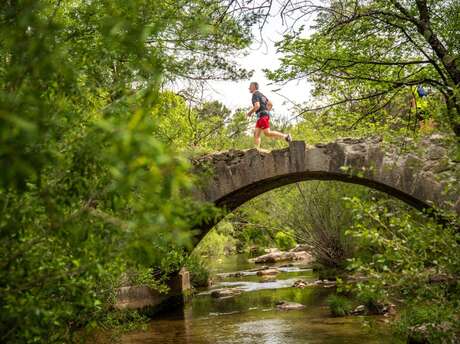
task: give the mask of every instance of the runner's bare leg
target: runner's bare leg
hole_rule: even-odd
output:
[[[255,128],[254,131],[254,143],[256,148],[258,149],[260,148],[261,138],[260,138],[262,130],[261,128]]]
[[[264,135],[271,138],[282,139],[286,139],[286,136],[288,135],[279,132],[277,131],[271,131],[270,128],[267,128],[263,130]]]

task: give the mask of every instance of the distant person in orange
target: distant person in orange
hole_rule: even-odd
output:
[[[251,110],[247,113],[248,118],[255,112],[257,116],[257,121],[255,126],[254,135],[254,142],[257,149],[261,148],[260,147],[261,138],[260,137],[262,132],[268,137],[278,139],[283,139],[288,142],[292,141],[291,134],[285,134],[275,131],[270,131],[270,111],[274,105],[259,91],[259,86],[257,82],[251,82],[249,88],[250,93],[252,93],[252,102],[253,106]]]

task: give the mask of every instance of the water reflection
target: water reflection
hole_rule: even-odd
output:
[[[270,319],[272,320],[259,321],[261,320],[256,321],[244,322],[238,326],[238,331],[242,339],[241,343],[257,343],[278,344],[282,344],[286,343],[286,333],[292,332],[290,325],[286,320],[280,319]]]

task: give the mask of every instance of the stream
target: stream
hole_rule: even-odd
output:
[[[255,264],[249,263],[246,255],[237,255],[213,261],[211,267],[216,276],[214,283],[210,288],[197,292],[183,310],[155,317],[149,324],[146,331],[137,331],[126,334],[121,338],[123,344],[158,343],[255,343],[280,344],[301,343],[322,344],[357,343],[368,344],[392,342],[384,323],[384,318],[380,316],[368,317],[363,316],[331,317],[326,302],[327,297],[334,292],[334,288],[326,288],[321,286],[309,287],[302,289],[291,287],[296,280],[315,281],[316,277],[312,270],[300,264],[282,268],[275,281],[268,281],[262,276],[257,276],[255,272],[250,270],[256,268]],[[240,288],[241,294],[227,298],[215,298],[211,296],[211,291],[224,288]],[[299,310],[279,310],[276,305],[280,300],[300,303],[307,307]],[[241,272],[243,276],[231,277],[234,272]],[[278,267],[284,264],[271,264]]]

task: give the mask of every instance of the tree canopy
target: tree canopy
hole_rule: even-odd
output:
[[[366,1],[333,0],[325,2],[306,1],[296,4],[290,1],[283,1],[283,12],[296,18],[298,25],[278,43],[279,51],[283,53],[282,66],[277,70],[268,73],[271,79],[278,81],[306,78],[314,83],[316,97],[323,100],[314,106],[305,109],[305,113],[315,110],[325,110],[335,106],[341,106],[351,112],[360,113],[355,122],[376,114],[383,115],[381,110],[403,94],[408,94],[414,86],[421,85],[428,88],[444,101],[444,109],[440,119],[455,132],[457,138],[460,134],[460,103],[459,98],[460,76],[460,48],[459,44],[460,6],[459,1],[430,1],[426,0],[388,1]],[[307,34],[301,20],[305,15],[314,15],[315,21],[311,35]]]
[[[174,246],[181,248],[189,244],[187,231],[195,219],[213,212],[200,212],[199,206],[186,200],[186,194],[191,185],[187,160],[157,135],[161,130],[160,116],[173,117],[179,106],[169,106],[167,94],[160,92],[165,82],[182,79],[231,78],[245,77],[249,73],[228,59],[250,43],[250,15],[230,13],[231,3],[214,0],[160,1],[141,0],[129,1],[8,1],[0,4],[0,337],[0,342],[62,342],[71,340],[77,330],[91,326],[105,312],[122,273],[131,267],[163,266],[179,264],[165,254]]]

